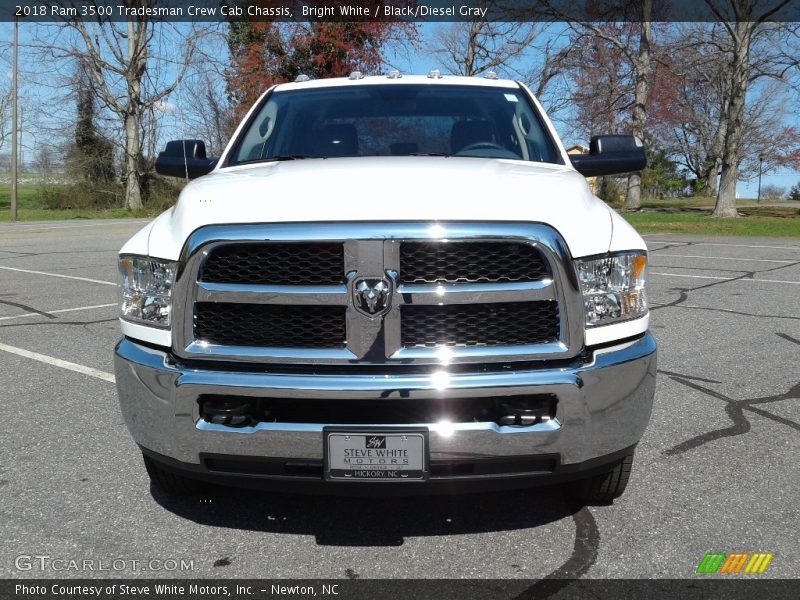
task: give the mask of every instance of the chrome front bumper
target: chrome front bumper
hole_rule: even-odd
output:
[[[237,428],[207,423],[199,418],[198,397],[203,394],[230,394],[260,397],[333,399],[338,398],[380,399],[399,397],[420,398],[496,396],[527,394],[555,394],[559,400],[556,419],[528,427],[500,426],[494,423],[429,424],[431,461],[486,459],[539,455],[558,456],[557,464],[568,466],[608,456],[635,445],[643,434],[652,410],[656,370],[656,345],[649,332],[632,341],[590,352],[586,361],[559,368],[535,368],[499,370],[492,372],[465,371],[400,374],[300,374],[290,373],[200,369],[180,366],[170,354],[123,339],[115,349],[116,380],[123,417],[136,442],[147,451],[187,466],[201,466],[202,455],[322,460],[322,424],[262,423],[253,427]]]

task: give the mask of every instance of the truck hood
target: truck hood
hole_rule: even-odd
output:
[[[148,255],[173,260],[177,259],[186,240],[193,231],[206,225],[257,223],[361,221],[507,221],[544,223],[554,227],[564,238],[574,258],[609,251],[613,229],[611,211],[592,194],[584,178],[570,167],[508,160],[448,157],[359,157],[355,158],[311,159],[268,163],[219,169],[189,184],[182,193],[176,205],[155,221],[149,235]]]

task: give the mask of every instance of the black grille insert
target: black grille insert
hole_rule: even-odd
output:
[[[344,283],[344,252],[342,243],[284,243],[267,242],[263,243],[233,243],[213,248],[205,262],[200,277],[201,281],[212,283],[237,284],[286,285],[336,285]]]
[[[531,394],[514,396],[467,398],[429,398],[425,399],[393,398],[360,400],[354,399],[294,399],[204,395],[199,398],[200,416],[208,422],[218,423],[232,426],[249,425],[260,422],[295,423],[310,423],[332,425],[369,425],[431,424],[446,421],[457,423],[493,422],[499,425],[529,426],[556,418],[557,398],[551,394]],[[247,415],[247,420],[240,423],[226,420],[231,406],[237,407],[236,415]],[[516,423],[508,416],[526,415],[525,422]]]
[[[401,344],[405,348],[447,346],[484,346],[538,344],[558,341],[560,332],[558,305],[553,301],[537,301],[466,305],[406,305],[401,307]]]
[[[471,460],[430,459],[430,475],[432,479],[441,479],[477,477],[492,475],[530,475],[555,472],[559,465],[561,456],[554,454],[492,458],[479,458]],[[300,479],[321,479],[323,475],[323,465],[320,459],[263,458],[248,456],[231,456],[201,455],[205,467],[209,472],[266,477],[288,477]]]
[[[200,302],[195,305],[195,339],[221,345],[268,347],[341,348],[346,344],[345,306],[292,306],[278,305]]]
[[[400,248],[400,282],[404,284],[449,283],[485,283],[537,281],[550,276],[550,270],[546,260],[538,249],[529,244],[511,242],[403,242]]]

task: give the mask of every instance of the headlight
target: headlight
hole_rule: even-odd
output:
[[[170,327],[171,295],[177,269],[177,263],[148,257],[127,255],[119,258],[119,266],[121,296],[120,303],[121,317],[127,320],[160,327]]]
[[[606,256],[601,258],[577,260],[578,271],[584,302],[586,317],[587,327],[599,326],[645,316],[648,310],[645,292],[646,264],[646,254],[642,252],[631,252]]]

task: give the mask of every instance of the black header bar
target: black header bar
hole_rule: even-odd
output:
[[[650,15],[642,15],[642,0],[303,0],[3,0],[0,6],[0,21],[8,22],[17,18],[21,21],[56,22],[66,19],[124,21],[144,18],[174,22],[213,22],[236,21],[287,22],[320,21],[403,22],[513,21],[524,22],[569,22],[582,21],[605,22],[711,22],[736,20],[735,4],[746,4],[740,0],[652,0]],[[752,13],[742,20],[782,22],[800,22],[800,0],[753,0]]]
[[[345,580],[265,580],[198,579],[148,580],[76,579],[72,580],[38,579],[0,580],[0,597],[4,600],[84,600],[93,599],[110,600],[125,599],[148,600],[209,600],[221,598],[232,600],[273,600],[279,598],[341,600],[381,599],[385,598],[423,600],[561,599],[614,600],[630,598],[642,598],[676,600],[752,600],[796,600],[800,595],[800,580],[764,579],[732,575],[725,578],[701,575],[682,580],[605,580],[601,579],[485,580],[452,579],[448,580],[387,580],[367,579]]]

